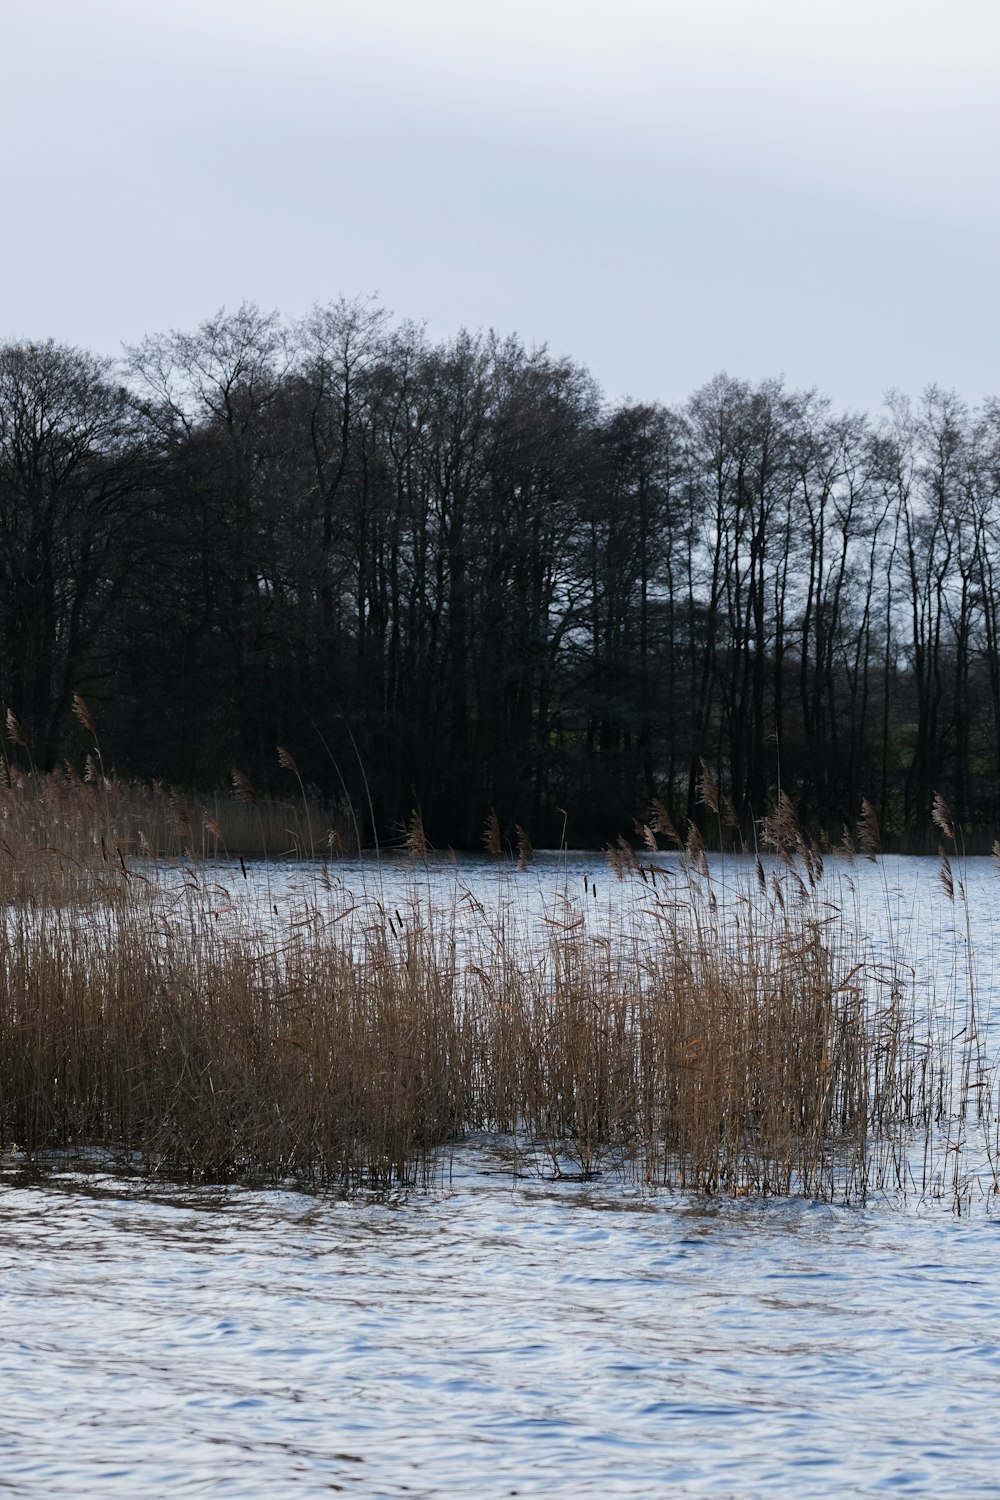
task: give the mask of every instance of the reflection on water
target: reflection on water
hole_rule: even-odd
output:
[[[613,1180],[547,1183],[519,1176],[496,1142],[468,1142],[444,1161],[436,1188],[348,1202],[291,1192],[173,1188],[64,1169],[29,1177],[13,1158],[0,1168],[0,1491],[22,1496],[353,1495],[370,1497],[685,1496],[995,1495],[999,1489],[1000,1227],[983,1198],[967,1218],[929,1201],[861,1210],[802,1201],[717,1203],[632,1190]],[[872,929],[891,915],[897,948],[919,982],[943,964],[955,990],[962,984],[965,913],[934,896],[934,862],[857,867],[846,917]],[[554,890],[544,862],[522,885],[476,861],[424,873],[428,891],[447,908],[457,879],[486,899],[544,905]],[[973,860],[966,879],[984,1010],[991,1006],[993,871]],[[403,902],[409,872],[342,867],[331,902],[357,894]],[[570,880],[610,911],[633,898],[591,859],[551,863],[560,880]],[[294,897],[286,871],[254,877],[273,910]]]
[[[446,1187],[385,1202],[341,1202],[281,1192],[152,1189],[91,1174],[26,1180],[8,1168],[1,1195],[0,1487],[21,1495],[237,1495],[492,1496],[996,1494],[1000,1450],[995,1401],[1000,1370],[998,1225],[985,1214],[964,1221],[930,1208],[903,1214],[792,1202],[710,1204],[624,1193],[619,1185],[518,1182],[486,1150],[462,1148]]]

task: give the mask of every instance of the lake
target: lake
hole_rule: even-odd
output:
[[[12,1155],[0,1172],[0,1372],[0,1490],[20,1495],[172,1495],[545,1496],[994,1495],[999,1487],[1000,1234],[983,1153],[970,1148],[960,1196],[921,1190],[853,1205],[796,1199],[715,1200],[636,1187],[609,1170],[594,1180],[546,1180],[545,1165],[506,1140],[482,1137],[442,1151],[432,1184],[346,1200],[288,1190],[176,1186],[117,1175],[100,1161],[58,1163],[42,1174]],[[952,904],[940,890],[936,860],[883,861],[827,872],[842,908],[880,944],[891,938],[918,986],[945,987],[942,1005],[960,1005],[972,937],[987,1046],[992,1048],[995,870],[987,859],[956,867],[967,899]],[[538,918],[585,879],[596,925],[643,896],[637,881],[618,883],[596,855],[541,859],[523,876],[472,858],[419,871],[425,894],[448,906],[457,880],[482,905],[510,900]],[[413,872],[401,863],[339,865],[337,892],[402,908]],[[302,868],[200,873],[281,919]],[[712,862],[722,897],[736,888],[737,863]]]

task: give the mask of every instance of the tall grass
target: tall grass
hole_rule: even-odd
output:
[[[406,1181],[434,1169],[435,1149],[471,1130],[501,1131],[546,1171],[588,1174],[613,1169],[647,1183],[725,1194],[805,1194],[827,1198],[928,1189],[941,1177],[927,1141],[973,1103],[989,1137],[993,1081],[979,1051],[969,1069],[956,1068],[954,1005],[945,1025],[919,1008],[903,964],[867,945],[831,896],[820,853],[806,842],[787,803],[765,831],[776,854],[717,881],[695,834],[677,855],[656,853],[657,830],[649,824],[642,853],[619,845],[601,886],[565,887],[540,914],[518,900],[518,874],[503,875],[505,898],[489,908],[454,875],[453,901],[435,904],[422,843],[406,903],[356,898],[323,863],[305,864],[292,901],[260,905],[231,885],[192,860],[190,842],[168,878],[138,857],[151,808],[171,817],[170,800],[105,782],[12,776],[0,792],[0,1147],[30,1152],[104,1147],[142,1170],[357,1186]]]
[[[257,796],[247,777],[235,772],[232,793],[195,795],[156,782],[144,785],[105,775],[95,758],[88,756],[83,777],[69,767],[62,773],[27,772],[0,760],[0,903],[101,900],[125,887],[141,867],[135,862],[161,857],[190,861],[224,857],[283,858],[322,854],[329,856],[357,849],[357,829],[350,809],[311,798],[305,788],[290,800]]]

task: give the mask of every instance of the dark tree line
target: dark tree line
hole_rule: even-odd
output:
[[[1000,825],[1000,403],[973,410],[934,388],[916,406],[896,399],[879,418],[835,413],[817,393],[719,376],[676,409],[644,402],[610,407],[586,369],[510,338],[464,333],[443,344],[361,300],[320,308],[294,326],[247,305],[190,333],[150,338],[117,364],[51,342],[0,347],[0,697],[16,714],[36,764],[49,768],[80,748],[71,695],[86,697],[117,770],[192,787],[225,784],[235,766],[272,788],[280,774],[274,746],[291,747],[307,780],[372,812],[380,833],[392,832],[416,805],[436,842],[475,845],[488,808],[548,839],[600,840],[616,834],[656,796],[680,825],[707,817],[697,797],[703,760],[713,771],[745,836],[782,784],[816,826],[838,833],[868,796],[888,832],[915,845],[926,835],[935,790],[967,825]]]

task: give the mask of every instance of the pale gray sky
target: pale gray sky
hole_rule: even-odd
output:
[[[914,392],[934,380],[973,400],[1000,391],[1000,318],[995,284],[1000,257],[1000,3],[996,0],[616,0],[353,0],[0,0],[5,221],[0,241],[0,336],[51,337],[110,353],[150,332],[187,327],[245,298],[296,316],[317,301],[374,292],[397,316],[425,320],[433,336],[490,325],[584,361],[611,395],[680,400],[719,369],[751,378],[782,373],[792,385],[817,385],[843,406],[875,408],[889,385]]]

